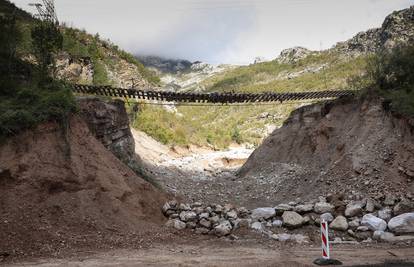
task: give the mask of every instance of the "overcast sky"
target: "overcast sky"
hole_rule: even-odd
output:
[[[55,0],[59,20],[92,33],[99,33],[102,37],[110,39],[124,49],[135,54],[150,54],[173,58],[180,58],[192,60],[199,60],[215,64],[222,63],[245,64],[252,62],[257,56],[272,60],[283,49],[295,46],[302,46],[316,50],[329,48],[338,41],[346,40],[361,31],[380,26],[386,16],[393,11],[414,5],[414,0],[115,0]],[[41,1],[39,0],[11,0],[17,5],[29,11],[28,3]]]

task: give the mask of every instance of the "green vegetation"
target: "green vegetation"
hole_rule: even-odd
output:
[[[391,110],[399,114],[410,116],[414,116],[414,45],[403,47],[398,47],[391,51],[384,51],[370,58],[366,71],[366,75],[358,80],[360,85],[366,88],[366,92],[371,95],[379,95],[386,99],[385,103],[388,103]]]
[[[201,145],[212,145],[218,148],[225,148],[231,143],[249,143],[258,145],[267,133],[267,128],[273,126],[281,126],[292,110],[298,107],[302,103],[276,103],[272,105],[242,106],[217,106],[199,107],[177,106],[178,114],[170,113],[160,107],[146,106],[142,107],[133,126],[145,132],[163,143],[171,145],[177,144],[184,145],[191,143]],[[214,76],[203,82],[207,91],[226,92],[232,91],[239,92],[291,92],[312,91],[348,88],[348,77],[356,75],[360,75],[364,72],[367,62],[367,56],[352,58],[344,58],[333,52],[321,52],[307,57],[293,64],[282,64],[274,61],[240,67]],[[270,118],[258,118],[261,113],[270,113]],[[299,73],[298,77],[288,78],[288,73]],[[307,69],[317,69],[317,71],[303,71]]]
[[[366,62],[366,57],[362,56],[357,58],[347,59],[343,58],[338,54],[334,52],[323,52],[317,54],[311,55],[293,64],[281,64],[276,61],[266,62],[238,68],[232,70],[218,75],[205,81],[204,84],[208,91],[213,91],[260,92],[266,92],[270,91],[277,92],[308,91],[312,90],[316,91],[321,90],[339,89],[347,87],[347,80],[350,75],[358,75],[365,68]],[[301,73],[298,77],[288,79],[289,74]],[[310,69],[315,69],[318,71],[305,71]]]
[[[62,47],[63,41],[63,37],[57,27],[54,23],[47,21],[36,21],[35,26],[31,29],[31,33],[33,48],[33,53],[36,58],[38,68],[42,76],[47,76],[53,69],[55,62],[55,55]]]
[[[83,31],[65,26],[61,29],[63,36],[63,50],[75,57],[86,57],[91,58],[94,66],[94,72],[93,83],[97,85],[110,85],[111,83],[108,77],[107,69],[115,70],[117,62],[121,59],[136,66],[142,77],[153,84],[160,84],[160,79],[154,72],[147,69],[132,55],[121,49],[109,41],[105,41],[100,38],[99,33],[93,36]],[[117,59],[111,55],[116,55],[119,59]]]
[[[264,135],[265,125],[272,125],[281,126],[286,116],[299,104],[290,104],[276,105],[246,106],[177,106],[177,112],[175,113],[167,110],[159,106],[141,105],[138,113],[132,125],[135,128],[145,132],[156,139],[165,144],[172,145],[186,145],[191,143],[201,145],[209,145],[219,148],[226,148],[232,143],[249,143],[255,145],[259,145]],[[258,118],[259,115],[266,112],[274,115],[267,118]]]
[[[51,78],[47,76],[47,72],[52,54],[56,49],[56,41],[60,37],[54,35],[56,32],[43,26],[33,27],[33,34],[39,33],[40,35],[34,39],[32,47],[38,52],[38,56],[44,58],[39,60],[44,66],[40,65],[36,66],[21,60],[23,53],[28,51],[22,51],[22,42],[27,42],[27,32],[22,31],[21,23],[18,16],[3,14],[0,18],[0,139],[16,134],[23,130],[30,128],[42,122],[52,120],[63,122],[66,120],[70,113],[76,110],[76,106],[72,93],[63,83],[55,81]],[[15,11],[10,14],[16,14]]]

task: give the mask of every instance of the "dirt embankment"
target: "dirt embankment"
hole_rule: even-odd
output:
[[[163,224],[164,220],[160,208],[166,199],[165,194],[159,191],[139,177],[111,153],[91,134],[83,120],[74,116],[70,121],[68,129],[65,133],[56,123],[47,123],[40,126],[35,130],[26,132],[9,140],[0,146],[0,253],[13,256],[44,255],[59,254],[60,251],[79,247],[96,249],[128,245],[128,241],[135,240],[133,245],[138,246],[145,239],[146,233]]]
[[[340,99],[336,101],[304,107],[293,112],[282,128],[275,130],[251,156],[240,171],[241,180],[246,182],[260,178],[270,181],[269,185],[274,189],[273,199],[281,201],[298,198],[309,199],[335,192],[351,195],[371,196],[375,198],[382,198],[388,194],[413,196],[414,190],[414,123],[412,119],[398,118],[385,111],[380,100],[375,100],[360,102],[353,100]],[[284,164],[295,165],[296,176],[277,175],[279,167]]]

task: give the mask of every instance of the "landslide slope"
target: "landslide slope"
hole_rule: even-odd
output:
[[[35,129],[11,138],[0,146],[0,252],[14,256],[47,255],[81,247],[106,248],[115,246],[140,245],[140,239],[145,238],[152,229],[163,223],[164,219],[160,209],[165,200],[165,195],[138,176],[122,163],[91,134],[83,120],[73,116],[66,131],[60,126],[54,123],[45,123]]]
[[[405,118],[396,117],[384,109],[381,102],[377,100],[355,101],[355,99],[345,100],[340,99],[334,102],[313,105],[301,108],[293,112],[281,128],[274,131],[250,157],[240,171],[241,180],[246,182],[263,179],[269,182],[269,188],[273,189],[275,201],[299,198],[304,199],[314,199],[321,195],[325,195],[329,193],[345,193],[349,195],[370,195],[375,198],[381,198],[389,194],[397,196],[414,192],[414,120]],[[284,164],[294,165],[292,172],[298,175],[277,175],[279,167]]]

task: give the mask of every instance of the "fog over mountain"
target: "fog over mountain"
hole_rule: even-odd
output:
[[[125,49],[135,54],[146,55],[157,55],[169,58],[183,58],[193,61],[199,60],[211,63],[247,64],[253,61],[255,57],[275,58],[282,49],[299,45],[315,50],[328,48],[338,41],[346,40],[360,31],[380,26],[385,16],[394,10],[406,8],[414,4],[414,0],[304,0],[204,0],[197,1],[183,0],[166,1],[162,0],[145,1],[141,0],[105,1],[101,0],[56,0],[58,14],[61,20],[80,27],[84,27],[88,32],[99,32],[104,38],[109,38]],[[33,0],[13,0],[15,4],[27,10],[32,10],[28,5]]]

